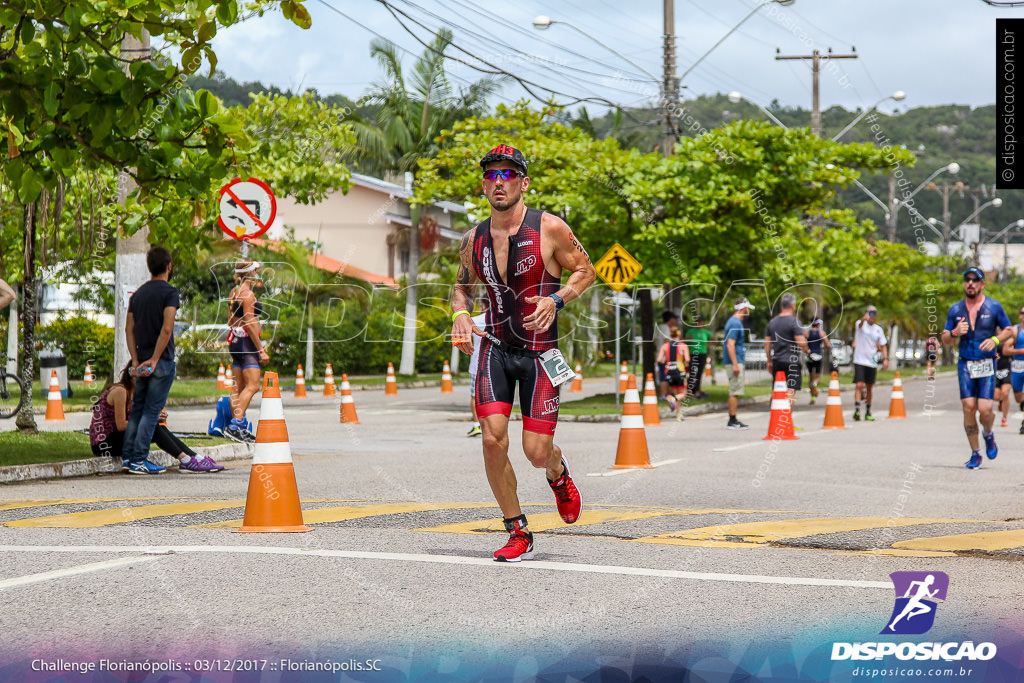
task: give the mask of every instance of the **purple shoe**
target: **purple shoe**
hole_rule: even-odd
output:
[[[198,473],[203,473],[217,471],[224,468],[217,464],[208,457],[198,458],[200,457],[192,457],[188,463],[179,463],[179,470]]]

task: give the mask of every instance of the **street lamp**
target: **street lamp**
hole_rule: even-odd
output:
[[[989,206],[993,206],[997,208],[1001,207],[1002,203],[1002,199],[1000,197],[996,197],[991,200],[983,204],[957,226],[959,228],[966,224],[981,213],[981,211]]]
[[[539,15],[532,22],[535,29],[540,30],[546,30],[554,24],[561,24],[569,27],[606,49],[634,67],[654,81],[660,83],[661,79],[593,36],[571,23],[563,20],[554,20],[545,15]]]
[[[892,95],[882,98],[871,107],[860,114],[848,125],[832,138],[833,141],[838,141],[841,137],[858,123],[866,116],[873,111],[883,102],[889,99],[896,101],[902,101],[906,96],[905,91],[896,91]]]
[[[988,243],[992,243],[1001,236],[1005,235],[1004,240],[1004,252],[1003,277],[1008,273],[1008,246],[1009,236],[1008,231],[1013,227],[1017,232],[1024,228],[1024,219],[1019,219],[1010,223],[988,241]]]

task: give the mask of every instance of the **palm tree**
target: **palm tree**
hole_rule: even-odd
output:
[[[483,114],[486,109],[486,101],[501,85],[501,79],[486,77],[454,92],[444,69],[444,52],[451,43],[452,33],[442,28],[432,43],[414,63],[408,84],[396,46],[391,41],[376,39],[371,42],[371,56],[377,59],[384,73],[384,81],[375,84],[368,100],[377,106],[376,118],[370,125],[365,122],[354,126],[358,141],[357,163],[362,169],[394,173],[411,173],[414,185],[419,159],[430,156],[438,147],[437,139],[440,133],[462,119]],[[417,288],[420,239],[419,235],[420,209],[413,205],[409,235],[409,262],[402,355],[399,370],[400,374],[414,374],[418,295]]]

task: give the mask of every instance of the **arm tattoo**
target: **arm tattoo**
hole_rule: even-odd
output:
[[[457,284],[462,285],[467,285],[471,283],[470,267],[472,266],[473,231],[464,234],[459,250],[460,260],[460,267],[457,276]]]

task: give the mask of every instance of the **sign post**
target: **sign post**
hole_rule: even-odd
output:
[[[642,269],[641,263],[637,260],[619,243],[615,243],[595,264],[595,269],[599,277],[611,288],[615,291],[615,295],[611,298],[615,307],[615,369],[616,405],[619,406],[620,398],[618,376],[621,371],[620,344],[620,337],[621,293]]]

